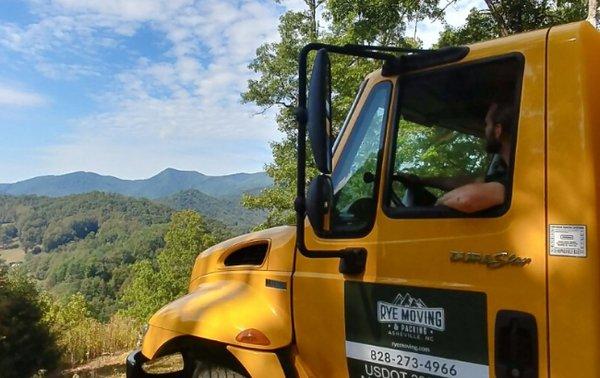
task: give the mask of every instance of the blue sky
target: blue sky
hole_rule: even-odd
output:
[[[240,105],[240,94],[253,74],[247,67],[257,47],[267,41],[276,41],[278,17],[288,9],[301,9],[302,0],[285,0],[278,4],[271,0],[1,0],[0,9],[0,182],[13,182],[39,175],[58,174],[82,170],[132,179],[149,177],[168,167],[198,171],[212,175],[260,171],[271,158],[269,142],[278,138],[273,111],[257,116],[258,109],[249,104]],[[467,10],[482,3],[477,0],[464,0],[449,9],[448,20],[454,26],[463,23]],[[418,34],[426,45],[433,43],[441,29],[441,23],[420,23]]]

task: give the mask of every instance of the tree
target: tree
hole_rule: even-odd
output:
[[[18,235],[18,231],[15,225],[13,224],[10,224],[6,225],[0,226],[0,245],[9,245],[12,241]]]
[[[55,221],[51,221],[45,231],[42,237],[42,245],[46,251],[50,251],[70,242],[75,240],[84,238],[93,232],[97,232],[99,228],[99,224],[97,219],[84,215],[76,215],[60,219]]]
[[[448,0],[442,8],[439,0],[406,1],[400,0],[367,0],[359,1],[337,0],[330,0],[327,4],[326,16],[332,21],[332,32],[336,38],[360,44],[372,44],[388,46],[404,46],[407,42],[406,32],[409,23],[417,23],[425,18],[434,19],[443,18],[443,14],[446,7],[456,2],[456,0]]]
[[[284,135],[283,140],[271,143],[273,162],[266,165],[265,170],[273,179],[275,185],[254,196],[245,196],[243,202],[246,207],[268,211],[267,221],[260,226],[261,228],[294,223],[293,201],[295,196],[296,178],[296,124],[293,111],[297,96],[297,59],[302,46],[310,42],[319,41],[338,44],[392,44],[398,46],[416,46],[420,42],[404,37],[408,23],[427,17],[440,17],[444,10],[439,7],[439,0],[414,1],[410,0],[379,0],[359,1],[333,0],[327,1],[305,0],[306,9],[302,11],[289,11],[280,17],[279,31],[280,42],[263,44],[257,49],[256,58],[248,65],[260,78],[248,81],[248,89],[242,96],[242,101],[254,103],[266,110],[273,107],[278,107],[277,122],[278,128]],[[333,112],[334,134],[338,131],[352,102],[357,88],[365,74],[378,67],[378,63],[370,60],[336,56],[332,57]],[[317,172],[309,158],[307,172],[309,178]],[[322,24],[320,14],[326,22]]]
[[[186,210],[174,214],[165,237],[165,248],[157,254],[156,265],[149,260],[144,260],[134,264],[132,280],[126,287],[120,300],[124,313],[145,322],[154,312],[167,303],[186,293],[194,261],[198,254],[215,243],[216,239],[209,231],[200,215],[196,211]]]
[[[14,268],[9,271],[0,259],[0,369],[3,377],[22,377],[30,376],[41,369],[51,370],[58,364],[59,355],[54,338],[50,332],[48,324],[43,320],[44,305],[34,284],[27,276],[24,270]]]
[[[597,15],[598,5],[597,0],[589,0],[588,5],[588,12],[587,21],[591,23],[594,27],[597,27]]]
[[[464,25],[456,28],[447,25],[441,35],[437,45],[444,46],[468,44],[546,27],[586,19],[586,1],[578,0],[557,0],[553,1],[545,0],[486,0],[486,9],[473,8],[470,12]]]

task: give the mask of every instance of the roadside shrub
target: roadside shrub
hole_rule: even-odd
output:
[[[59,359],[59,353],[54,339],[47,324],[43,318],[44,304],[34,284],[22,270],[13,268],[9,270],[0,260],[0,375],[7,378],[16,377],[25,377],[30,376],[41,369],[51,370],[56,367]]]
[[[18,231],[15,225],[11,224],[7,224],[9,225],[0,225],[0,244],[4,244],[6,245],[12,242],[13,239],[18,236]]]

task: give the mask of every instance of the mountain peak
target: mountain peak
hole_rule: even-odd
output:
[[[204,176],[206,175],[196,171],[192,171],[180,170],[173,168],[169,167],[161,171],[153,177],[164,175],[169,175],[188,174]]]

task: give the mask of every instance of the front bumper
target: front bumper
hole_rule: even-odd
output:
[[[141,378],[150,377],[165,378],[169,378],[182,377],[182,371],[177,372],[154,374],[148,373],[144,371],[142,365],[149,360],[140,352],[142,351],[138,349],[133,351],[127,356],[126,361],[126,378]]]

